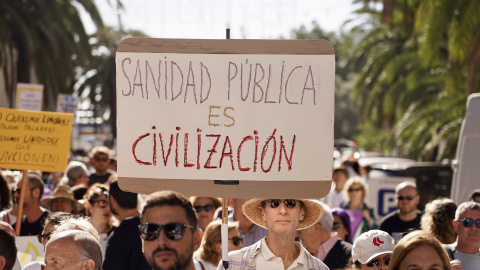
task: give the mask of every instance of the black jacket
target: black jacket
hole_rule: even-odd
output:
[[[346,242],[339,239],[329,252],[323,261],[331,270],[340,269],[345,269],[351,256],[352,248],[352,244]]]

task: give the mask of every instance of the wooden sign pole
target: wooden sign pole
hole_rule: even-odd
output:
[[[27,186],[28,178],[28,172],[29,171],[25,170],[23,171],[22,182],[21,191],[19,195],[18,207],[17,218],[15,229],[16,235],[19,236],[20,234],[22,220],[23,212],[23,205],[25,197],[25,192],[28,185]]]
[[[221,238],[222,248],[222,262],[224,269],[228,269],[228,198],[222,198],[222,217],[221,234],[222,240]]]

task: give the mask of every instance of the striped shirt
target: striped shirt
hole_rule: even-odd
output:
[[[329,238],[329,239],[319,246],[317,256],[321,261],[324,261],[325,258],[336,243],[339,239],[338,234],[335,232],[333,236]]]
[[[228,256],[229,266],[228,270],[255,270],[257,266],[257,260],[263,259],[260,250],[266,247],[268,250],[268,246],[266,245],[265,238],[250,246],[236,251],[230,252]],[[329,270],[329,268],[318,259],[313,256],[308,252],[305,249],[300,243],[296,242],[296,244],[301,248],[300,255],[303,254],[304,258],[297,259],[298,263],[295,265],[293,264],[291,265],[296,267],[293,269],[324,270]],[[216,270],[223,270],[222,261],[221,261]]]

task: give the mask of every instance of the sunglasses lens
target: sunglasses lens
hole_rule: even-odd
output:
[[[333,222],[332,229],[333,230],[337,230],[339,228],[340,224],[337,222]]]
[[[146,241],[152,241],[158,238],[159,233],[161,228],[160,227],[159,225],[153,224],[140,224],[139,227],[140,234],[142,238]]]
[[[290,199],[286,199],[288,200],[284,200],[285,205],[289,208],[294,208],[296,205],[296,200]]]
[[[476,227],[479,228],[480,228],[480,219],[476,219],[478,220],[475,220]]]
[[[387,265],[388,266],[390,261],[390,257],[386,258],[384,258],[384,261],[383,259],[385,265]]]
[[[205,211],[210,212],[212,209],[213,211],[213,205],[209,204],[207,205],[205,205],[204,208]]]
[[[277,208],[280,204],[281,200],[277,199],[271,199],[273,200],[269,200],[268,203],[271,208]]]
[[[368,267],[375,267],[379,266],[379,262],[380,263],[378,259],[374,259],[376,260],[373,260],[366,264]]]
[[[175,241],[180,240],[182,239],[185,232],[186,225],[185,224],[177,223],[170,223],[165,225],[164,226],[164,231],[166,236],[169,240],[173,240]]]
[[[463,220],[463,223],[464,227],[468,228],[472,227],[473,223],[473,220],[469,218],[467,218]]]

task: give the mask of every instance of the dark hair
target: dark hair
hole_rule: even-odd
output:
[[[142,211],[142,221],[143,223],[144,216],[148,209],[158,206],[178,206],[184,208],[187,219],[191,226],[197,229],[197,218],[196,213],[190,201],[183,195],[177,192],[171,191],[160,191],[151,194],[146,198],[145,204]]]
[[[477,189],[475,190],[471,193],[469,197],[469,201],[475,201],[475,197],[476,197],[480,196],[480,189]]]
[[[114,197],[116,202],[121,208],[128,209],[132,209],[137,208],[137,193],[133,193],[124,191],[120,189],[117,181],[116,181],[110,184],[110,196]]]
[[[98,198],[102,195],[105,195],[107,198],[108,200],[109,192],[108,188],[106,185],[98,183],[95,183],[87,190],[83,198],[85,202],[88,202],[93,205]]]
[[[43,225],[45,228],[45,225],[49,223],[56,226],[60,225],[63,221],[70,219],[72,217],[74,217],[74,215],[69,213],[63,212],[53,212],[44,220]]]
[[[8,270],[12,269],[16,261],[17,249],[15,242],[15,238],[14,236],[10,231],[10,230],[3,225],[0,224],[0,256],[4,256],[6,260],[5,264],[4,269]]]
[[[10,189],[8,185],[6,180],[0,172],[0,210],[9,205],[11,200],[11,196]]]
[[[36,175],[32,174],[28,174],[28,186],[32,192],[36,189],[38,188],[40,191],[38,200],[40,201],[43,193],[44,191],[44,184],[40,177]]]
[[[332,173],[333,174],[337,173],[341,173],[344,174],[344,175],[347,179],[349,175],[348,176],[348,172],[344,167],[340,167],[335,169],[334,169]]]

